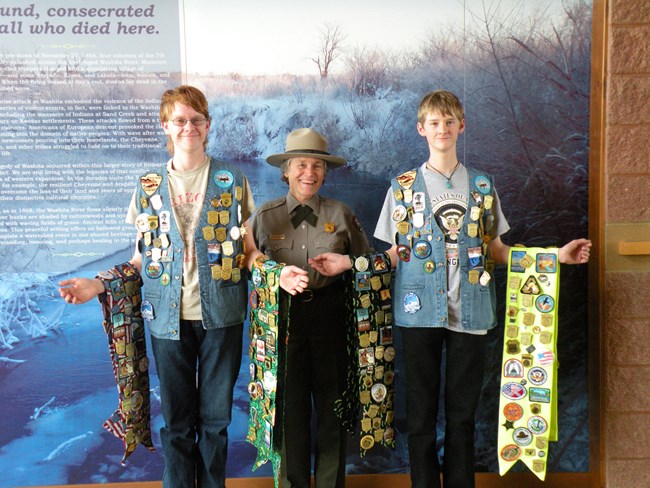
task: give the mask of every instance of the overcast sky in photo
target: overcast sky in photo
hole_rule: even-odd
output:
[[[514,17],[533,9],[546,9],[550,12],[561,10],[562,0],[538,0],[534,2],[522,0],[406,0],[398,3],[393,0],[337,0],[317,1],[301,0],[180,0],[184,8],[184,22],[187,71],[191,73],[213,73],[217,74],[238,73],[243,75],[264,74],[316,74],[316,66],[310,58],[317,56],[322,29],[326,24],[337,25],[345,37],[345,47],[399,51],[416,48],[427,35],[453,25],[455,29],[462,29],[486,11],[493,15],[497,12],[500,18]]]

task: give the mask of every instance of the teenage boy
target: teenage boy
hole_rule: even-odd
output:
[[[509,230],[492,178],[489,174],[465,166],[458,160],[456,144],[465,127],[464,111],[458,97],[447,91],[439,90],[426,95],[419,105],[417,131],[428,143],[429,159],[419,167],[397,176],[387,194],[374,236],[392,245],[388,252],[396,269],[392,292],[394,321],[402,335],[406,383],[406,408],[412,488],[438,488],[442,485],[446,488],[474,488],[474,444],[475,416],[482,385],[487,331],[497,325],[493,264],[507,264],[510,247],[502,242],[500,236]],[[577,238],[559,249],[560,263],[579,264],[588,262],[591,241]],[[348,257],[328,253],[315,258],[311,264],[322,273],[338,273],[351,267]],[[445,431],[442,470],[438,459],[436,422],[442,375],[444,373]],[[446,351],[446,367],[442,363],[443,346]]]

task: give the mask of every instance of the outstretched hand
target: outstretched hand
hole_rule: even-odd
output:
[[[60,288],[59,289],[60,296],[68,303],[75,304],[82,304],[87,302],[103,292],[104,288],[102,282],[97,279],[79,278],[72,278],[70,279],[61,281],[59,284]]]
[[[280,274],[280,287],[289,293],[289,294],[294,295],[301,293],[307,288],[309,281],[307,274],[307,271],[292,265],[286,265],[282,270]]]
[[[343,255],[336,253],[331,253],[327,252],[319,255],[313,258],[307,259],[312,268],[322,275],[327,276],[336,276],[350,269],[351,267],[349,255]]]
[[[583,264],[589,262],[590,251],[592,244],[590,240],[582,238],[580,239],[576,239],[569,242],[559,249],[559,259],[560,263],[569,264]]]

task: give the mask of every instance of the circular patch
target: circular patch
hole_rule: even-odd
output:
[[[145,273],[149,278],[153,279],[157,279],[163,274],[164,268],[163,264],[161,262],[149,261],[145,266]]]
[[[536,386],[542,385],[546,382],[547,378],[547,372],[543,368],[539,367],[534,367],[529,370],[528,374],[528,378],[531,383]]]
[[[418,258],[423,259],[428,257],[431,253],[431,246],[428,241],[420,240],[415,243],[413,247],[412,251]]]
[[[234,176],[230,171],[226,170],[221,170],[216,172],[214,176],[214,180],[216,185],[220,188],[224,188],[224,189],[229,187],[233,184],[234,180]]]
[[[241,236],[241,232],[239,227],[235,225],[230,230],[230,236],[233,241],[237,241]]]
[[[526,446],[532,444],[533,437],[530,431],[527,428],[521,427],[514,430],[513,435],[513,439],[516,444],[520,446]]]
[[[500,453],[502,459],[509,462],[517,460],[520,456],[522,452],[521,448],[515,444],[511,444],[503,447]]]
[[[526,388],[519,383],[510,382],[505,384],[502,388],[502,394],[507,398],[513,400],[518,400],[523,398],[526,396],[527,392]]]
[[[543,313],[547,313],[552,311],[555,307],[555,302],[554,298],[549,295],[543,294],[536,297],[535,305],[538,310]]]
[[[504,415],[507,420],[514,422],[522,418],[523,414],[523,407],[516,403],[511,402],[506,405],[503,410]]]
[[[479,192],[485,195],[491,192],[491,185],[490,181],[487,177],[483,175],[480,175],[475,178],[474,183]]]
[[[532,416],[528,421],[528,428],[533,434],[540,435],[547,431],[548,425],[547,421],[543,418],[539,416]]]

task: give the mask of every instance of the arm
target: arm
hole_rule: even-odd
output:
[[[104,285],[101,280],[97,279],[79,278],[70,278],[59,283],[59,292],[61,297],[68,303],[75,304],[82,304],[87,302],[104,292]],[[138,234],[133,257],[128,261],[141,272],[142,264],[142,259],[138,244],[142,234]]]
[[[352,264],[349,255],[344,255],[336,253],[324,253],[308,260],[310,265],[318,272],[325,276],[336,276],[352,268]],[[396,250],[396,246],[393,246],[385,251],[389,256],[391,265],[391,269],[395,269],[398,259]]]
[[[560,263],[567,264],[583,264],[588,262],[590,251],[592,244],[590,240],[582,238],[573,240],[569,242],[560,248],[558,254]],[[489,246],[492,259],[498,264],[507,264],[511,247],[503,243],[499,236],[490,242]]]
[[[280,286],[291,295],[295,295],[304,291],[308,285],[308,281],[307,271],[292,265],[286,265],[282,270],[280,274]],[[245,229],[244,239],[245,253],[246,257],[245,264],[248,270],[251,271],[256,258],[264,254],[257,248],[250,225],[250,218],[243,225]]]

